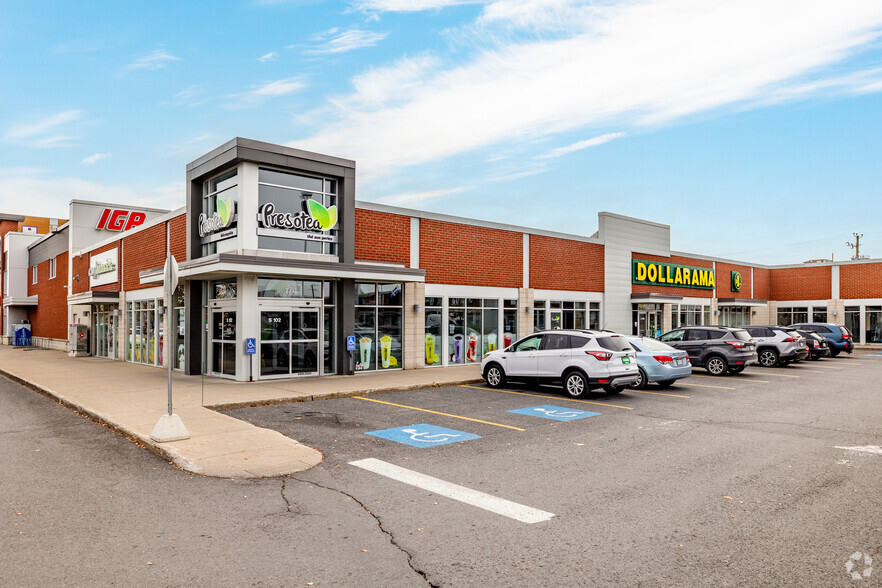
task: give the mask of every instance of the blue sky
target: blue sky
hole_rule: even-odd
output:
[[[862,233],[861,253],[882,258],[882,115],[882,4],[877,0],[840,2],[663,0],[630,2],[546,0],[354,0],[350,2],[263,0],[192,2],[7,2],[0,5],[0,208],[1,212],[63,217],[72,198],[171,208],[183,206],[185,164],[233,137],[241,136],[357,160],[357,199],[584,235],[595,232],[598,211],[609,211],[671,225],[673,249],[768,264],[797,263],[814,258],[848,259],[853,232]]]

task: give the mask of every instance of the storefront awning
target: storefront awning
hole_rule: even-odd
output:
[[[675,303],[680,303],[683,301],[683,297],[678,295],[651,293],[631,293],[631,303],[649,303],[662,304],[666,303],[670,304]]]
[[[68,305],[87,304],[119,304],[119,291],[90,291],[69,296],[67,299]]]
[[[747,299],[725,298],[718,298],[718,306],[723,307],[727,306],[730,307],[740,306],[757,307],[766,307],[769,301],[757,299]]]
[[[14,297],[8,296],[3,299],[3,306],[9,307],[12,306],[38,306],[38,295],[33,295],[26,297]]]
[[[324,279],[345,278],[376,281],[425,282],[425,270],[367,262],[343,263],[260,255],[245,255],[234,253],[219,253],[194,260],[179,263],[178,276],[180,280],[212,280],[228,278],[241,274],[320,278]],[[163,280],[163,267],[142,271],[139,275],[141,284],[161,284]]]

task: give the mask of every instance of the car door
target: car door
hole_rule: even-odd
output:
[[[704,351],[707,345],[708,341],[707,331],[702,329],[687,329],[684,341],[678,348],[686,351],[689,356],[690,362],[694,365],[703,365],[703,359]]]
[[[512,347],[512,352],[506,352],[504,356],[505,362],[505,371],[507,375],[514,377],[536,377],[538,368],[538,363],[539,351],[542,345],[543,335],[531,335],[515,343]]]
[[[572,354],[571,335],[563,333],[551,333],[545,335],[542,346],[538,352],[537,367],[537,376],[543,378],[555,378],[560,377],[568,363]]]

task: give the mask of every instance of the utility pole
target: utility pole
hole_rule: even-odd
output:
[[[855,239],[855,243],[847,242],[847,245],[851,248],[855,250],[855,255],[851,258],[854,260],[861,259],[860,252],[860,239],[864,236],[861,234],[853,233]]]

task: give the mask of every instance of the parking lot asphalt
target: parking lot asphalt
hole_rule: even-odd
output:
[[[667,389],[627,390],[613,397],[599,392],[574,401],[553,387],[463,385],[312,402],[231,410],[226,414],[279,432],[320,450],[326,459],[318,466],[295,477],[355,498],[374,514],[385,531],[412,556],[412,563],[433,585],[528,584],[591,585],[617,583],[657,585],[852,585],[845,564],[856,551],[882,556],[882,519],[877,490],[882,486],[882,390],[882,356],[859,352],[852,355],[776,368],[752,367],[737,376],[709,377],[703,370]]]

